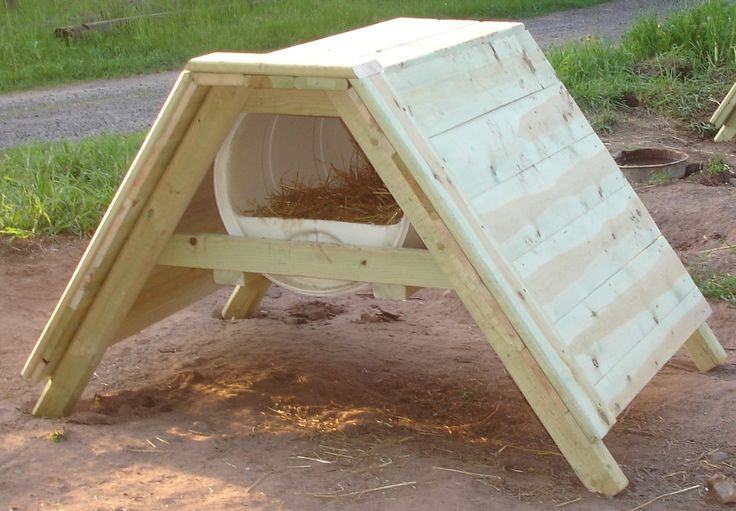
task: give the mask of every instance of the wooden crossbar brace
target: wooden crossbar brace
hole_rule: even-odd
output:
[[[205,234],[192,235],[186,234],[174,234],[158,259],[158,264],[162,265],[230,271],[324,278],[384,284],[399,284],[407,286],[438,288],[451,288],[450,282],[426,249],[390,249],[359,247],[330,244],[253,239],[234,236]]]

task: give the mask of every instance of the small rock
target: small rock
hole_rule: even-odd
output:
[[[735,186],[736,186],[736,178],[730,178],[729,181],[730,185]]]
[[[724,452],[720,450],[716,450],[708,456],[708,461],[714,464],[718,464],[724,462],[730,457],[729,454]]]
[[[708,480],[708,488],[715,496],[721,504],[729,504],[736,503],[736,484],[732,479],[728,478],[721,474],[717,474]]]

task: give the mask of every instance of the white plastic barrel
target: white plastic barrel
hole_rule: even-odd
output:
[[[244,114],[237,121],[215,158],[214,183],[217,206],[225,227],[230,234],[254,238],[303,241],[374,247],[399,247],[409,243],[413,246],[421,246],[415,234],[407,239],[410,225],[406,217],[394,225],[376,225],[323,220],[249,217],[242,213],[266,201],[273,191],[281,188],[281,183],[299,181],[306,184],[318,184],[326,178],[332,166],[339,169],[347,169],[354,156],[352,139],[341,121],[337,118],[263,114]],[[274,283],[303,294],[318,296],[332,295],[356,291],[366,284],[356,282],[281,275],[265,275]]]

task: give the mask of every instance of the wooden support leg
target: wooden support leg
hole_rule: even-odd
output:
[[[726,362],[727,354],[708,325],[705,323],[686,341],[685,346],[687,351],[697,367],[702,372],[706,372]]]
[[[375,298],[391,300],[406,300],[422,289],[421,287],[398,285],[400,284],[387,284],[373,283],[373,293]]]
[[[222,87],[210,91],[147,202],[114,262],[63,356],[50,376],[50,381],[34,409],[34,415],[57,417],[70,413],[109,344],[114,338],[152,271],[161,252],[168,241],[200,184],[249,93],[247,89]]]
[[[607,495],[618,494],[629,482],[601,439],[590,437],[571,413],[552,384],[472,265],[468,258],[413,177],[407,166],[372,116],[352,92],[332,95],[333,100],[346,125],[412,224],[489,341],[507,370],[581,481],[589,490]]]
[[[250,273],[244,273],[244,283],[235,288],[223,309],[222,314],[222,319],[243,319],[253,317],[262,299],[272,284],[267,278],[260,274]]]

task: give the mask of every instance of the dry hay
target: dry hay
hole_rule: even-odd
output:
[[[294,182],[282,182],[280,188],[273,191],[264,204],[242,213],[247,216],[260,217],[275,217],[291,219],[307,219],[328,220],[381,225],[391,225],[399,222],[404,214],[373,168],[357,146],[348,168],[343,170],[332,167],[325,180],[317,184],[307,184],[297,178]]]

